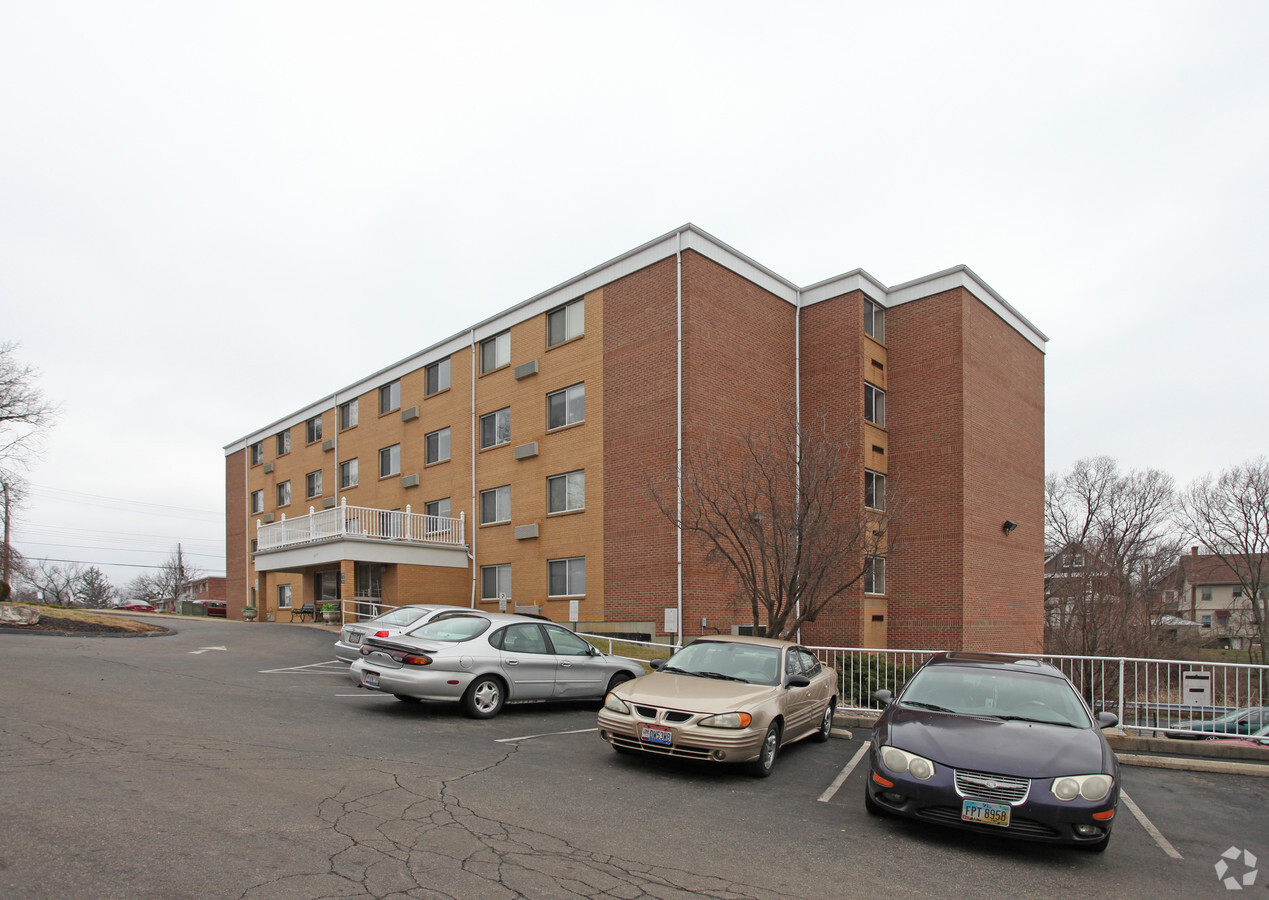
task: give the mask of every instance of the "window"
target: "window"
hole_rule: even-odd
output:
[[[291,486],[289,480],[277,485],[277,506],[281,507],[290,505],[291,499]]]
[[[425,393],[427,397],[450,388],[450,359],[447,358],[428,366],[425,371],[426,376]]]
[[[386,566],[381,564],[365,563],[357,562],[355,566],[354,576],[356,596],[364,598],[382,598],[382,581]]]
[[[290,452],[290,431],[288,430],[281,432],[276,435],[276,452],[279,457]]]
[[[594,651],[593,647],[585,640],[566,628],[556,625],[543,625],[542,627],[547,633],[549,639],[557,656],[589,657]]]
[[[1234,599],[1241,599],[1243,595],[1242,589],[1239,586],[1233,589],[1232,595]]]
[[[1213,598],[1213,589],[1210,587],[1203,587],[1201,590],[1201,598],[1202,602],[1212,602]]]
[[[885,392],[869,383],[865,382],[865,420],[885,428]]]
[[[1203,628],[1210,628],[1212,623],[1212,616],[1210,614],[1201,616],[1201,624]]]
[[[885,593],[885,557],[871,556],[866,558],[866,565],[864,579],[864,593],[880,595]]]
[[[583,469],[568,473],[548,477],[548,513],[556,513],[581,510],[585,509],[585,474]]]
[[[263,490],[251,491],[251,512],[254,514],[263,512],[264,507],[264,494]]]
[[[306,497],[309,499],[320,497],[322,493],[322,474],[321,470],[317,470],[306,475]]]
[[[481,525],[501,523],[510,521],[511,490],[509,484],[496,488],[482,491],[480,495],[481,511]]]
[[[510,439],[510,411],[508,407],[480,416],[480,447],[484,449],[508,443]]]
[[[306,420],[306,442],[311,444],[322,440],[322,419],[320,415]]]
[[[548,346],[553,346],[580,336],[584,333],[584,299],[578,299],[547,314],[547,338]]]
[[[277,586],[277,601],[279,609],[290,609],[292,605],[292,586],[284,584]]]
[[[548,560],[548,596],[556,597],[581,596],[585,594],[585,557]]]
[[[451,498],[444,498],[442,499],[430,501],[425,504],[425,515],[432,517],[451,518]]]
[[[379,411],[380,415],[387,414],[400,408],[401,400],[401,388],[400,381],[398,380],[379,388]]]
[[[341,489],[355,487],[358,483],[358,459],[354,458],[340,463],[340,485]]]
[[[885,343],[885,310],[873,301],[864,299],[864,323],[865,333],[881,343]]]
[[[570,387],[547,395],[548,407],[548,429],[558,428],[584,421],[585,417],[585,402],[584,383],[579,383]]]
[[[250,445],[250,463],[252,466],[261,464],[263,461],[263,442],[256,442]]]
[[[511,338],[509,331],[490,339],[485,341],[481,345],[481,372],[485,373],[510,364]]]
[[[884,511],[885,507],[885,489],[886,475],[865,469],[865,504],[867,508]]]
[[[450,428],[447,427],[426,435],[426,463],[430,464],[448,460],[450,456]]]
[[[386,478],[400,474],[400,443],[379,450],[379,478]]]
[[[546,654],[550,652],[540,627],[536,624],[513,624],[506,628],[499,640],[501,649],[511,653]]]
[[[358,423],[358,401],[355,399],[344,403],[339,406],[339,426],[340,430],[346,430],[355,427]]]
[[[511,564],[506,564],[481,567],[481,599],[486,600],[497,600],[501,598],[511,599]]]

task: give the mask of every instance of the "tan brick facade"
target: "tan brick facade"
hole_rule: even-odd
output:
[[[703,563],[703,546],[686,539],[680,555],[676,531],[654,503],[653,492],[673,498],[679,435],[686,447],[712,446],[720,459],[734,458],[740,431],[800,402],[804,415],[825,413],[833,424],[853,423],[860,478],[853,490],[862,504],[864,468],[896,480],[916,512],[888,558],[885,593],[864,596],[862,587],[803,633],[810,644],[1038,649],[1042,632],[1043,338],[968,272],[939,273],[960,285],[921,293],[919,284],[894,295],[862,275],[841,276],[839,288],[798,289],[688,225],[456,337],[226,447],[227,539],[230,616],[237,615],[256,587],[262,612],[287,621],[277,604],[278,585],[291,585],[292,606],[318,601],[319,578],[339,573],[347,600],[360,570],[354,559],[257,575],[249,552],[259,518],[300,517],[331,504],[422,513],[427,503],[448,498],[451,516],[463,516],[471,563],[465,568],[387,563],[378,571],[383,603],[445,602],[496,610],[497,598],[482,598],[481,567],[510,566],[511,607],[536,607],[549,618],[602,631],[663,635],[665,609],[682,605],[684,637],[724,631],[751,621],[731,575]],[[548,478],[584,472],[585,508],[548,513]],[[584,385],[584,419],[548,428],[548,394]],[[548,561],[584,558],[585,591],[551,597]],[[583,297],[584,330],[548,347],[548,315]],[[510,518],[481,524],[481,491],[510,489]],[[481,448],[481,417],[509,410],[510,440]],[[482,373],[482,344],[505,331],[511,336],[507,364]],[[862,422],[865,382],[886,393],[886,427]],[[886,310],[886,341],[865,336],[861,317],[867,295]],[[427,464],[426,435],[449,428],[450,459]],[[449,389],[426,396],[427,366],[449,360]],[[400,444],[400,470],[379,478],[379,451]],[[399,379],[400,405],[380,415],[378,389]],[[358,460],[357,486],[339,489],[340,462]],[[357,400],[357,426],[339,430],[339,404]],[[305,419],[321,417],[322,439],[308,442]],[[321,471],[321,495],[307,497],[306,475]],[[278,484],[291,482],[291,504],[278,506]],[[290,432],[290,451],[279,455],[276,434]],[[264,499],[259,515],[249,511],[254,491]],[[1010,536],[999,528],[1006,518],[1020,523]],[[263,452],[253,465],[251,446],[259,441]]]

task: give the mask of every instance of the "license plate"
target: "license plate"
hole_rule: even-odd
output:
[[[375,688],[379,688],[379,673],[367,671],[363,673],[364,679],[364,683],[366,687]]]
[[[355,632],[349,634],[348,638],[348,642],[352,644],[359,644],[362,639],[361,633]]]
[[[1011,807],[1006,805],[992,804],[969,800],[964,800],[962,811],[962,820],[1001,827],[1008,827],[1010,823]]]
[[[672,731],[669,729],[654,727],[645,725],[641,727],[641,740],[645,742],[665,746],[670,746],[672,742]]]

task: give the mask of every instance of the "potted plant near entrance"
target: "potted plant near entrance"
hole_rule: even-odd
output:
[[[339,607],[334,602],[329,602],[322,605],[320,608],[324,622],[331,624],[335,621],[335,617]]]
[[[242,614],[245,621],[254,621],[258,615],[258,611],[256,607],[248,605],[243,608]]]

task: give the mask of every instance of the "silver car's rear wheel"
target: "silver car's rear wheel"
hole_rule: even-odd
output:
[[[474,718],[491,718],[501,710],[505,700],[505,695],[501,681],[492,676],[486,675],[478,678],[469,686],[462,699],[466,714]]]
[[[748,764],[750,773],[756,777],[764,778],[770,775],[778,754],[780,739],[780,730],[778,725],[773,722],[768,727],[763,740],[758,758]]]

